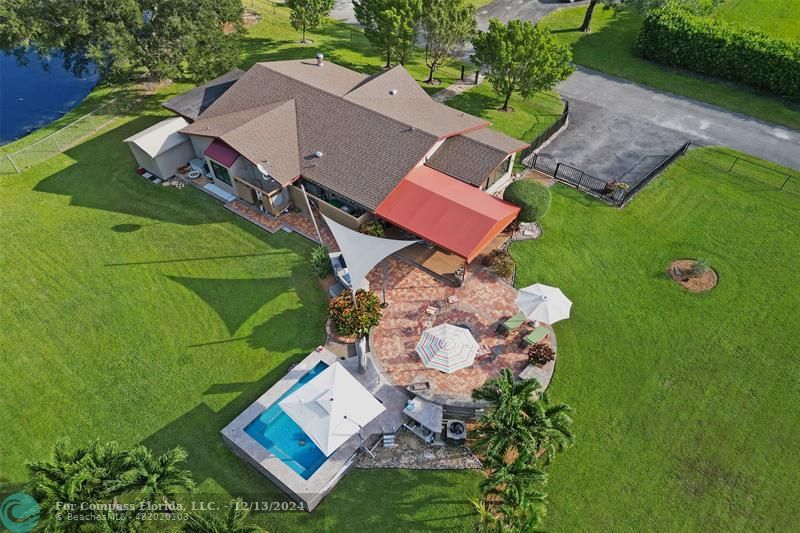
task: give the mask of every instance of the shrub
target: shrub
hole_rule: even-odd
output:
[[[500,277],[505,278],[509,278],[513,275],[514,269],[514,261],[506,252],[496,249],[484,257],[482,262],[484,266],[486,266],[494,273]]]
[[[536,365],[541,366],[555,359],[555,351],[547,344],[538,343],[529,347],[527,353],[529,362]]]
[[[356,293],[357,306],[354,311],[352,293],[349,289],[343,291],[329,302],[329,311],[330,317],[339,334],[345,336],[366,336],[371,328],[379,325],[381,318],[380,302],[376,294],[372,292],[359,289]]]
[[[695,260],[687,270],[685,273],[691,277],[701,277],[710,270],[710,266],[707,259],[703,259],[701,260]]]
[[[368,235],[381,238],[385,237],[385,232],[382,224],[377,220],[373,219],[362,224],[359,228],[359,232]]]
[[[547,212],[550,206],[551,200],[551,192],[547,187],[533,180],[524,179],[513,182],[505,189],[503,199],[521,208],[518,220],[522,222],[534,222],[540,220]]]
[[[684,68],[699,73],[736,81],[789,98],[800,99],[800,42],[779,39],[757,31],[742,29],[734,25],[690,13],[675,3],[669,3],[662,7],[651,11],[646,17],[636,43],[638,53],[648,59],[665,65]]]
[[[328,248],[323,246],[317,246],[312,250],[311,257],[311,264],[312,272],[319,278],[323,278],[332,272],[332,266],[330,261]]]

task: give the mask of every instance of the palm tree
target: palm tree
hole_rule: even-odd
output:
[[[104,501],[119,494],[114,486],[130,465],[128,454],[113,442],[104,444],[92,442],[84,447],[71,448],[68,440],[60,440],[54,447],[48,460],[27,462],[27,467],[30,477],[28,491],[38,502],[42,511],[42,523],[45,529],[62,530],[78,529],[79,523],[66,523],[57,519],[56,504],[76,503]]]
[[[152,502],[163,501],[166,505],[172,500],[183,490],[193,490],[194,486],[190,471],[180,467],[189,458],[187,453],[182,447],[176,447],[157,457],[153,455],[150,450],[143,446],[139,446],[130,451],[131,469],[121,476],[115,488],[125,492],[138,492],[143,499]]]
[[[537,401],[533,402],[527,412],[529,419],[528,427],[537,446],[537,457],[543,457],[545,464],[549,464],[557,453],[565,450],[574,444],[574,435],[572,431],[573,421],[571,417],[573,409],[565,403],[551,405],[548,393],[543,392]]]
[[[548,394],[540,392],[541,386],[535,379],[516,381],[510,369],[503,369],[499,377],[490,379],[482,386],[474,390],[472,394],[473,399],[491,402],[491,407],[478,423],[476,442],[478,448],[484,450],[488,460],[498,463],[506,463],[519,459],[534,462],[543,456],[545,464],[549,463],[555,454],[571,446],[574,441],[572,430],[571,407],[565,404],[550,405]]]
[[[484,494],[493,496],[497,500],[503,503],[518,506],[533,502],[544,503],[547,495],[541,490],[547,482],[547,475],[541,470],[519,459],[509,464],[497,465],[481,484]]]
[[[261,533],[265,529],[253,524],[245,524],[249,514],[249,509],[243,506],[241,499],[238,499],[228,507],[226,514],[216,513],[212,514],[208,513],[203,514],[197,513],[190,514],[184,524],[183,531],[187,533]]]

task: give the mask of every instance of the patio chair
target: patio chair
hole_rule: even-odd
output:
[[[543,326],[539,326],[520,339],[520,346],[529,346],[537,343],[544,339],[549,334],[549,330]]]
[[[384,433],[383,438],[383,447],[386,448],[393,448],[396,446],[395,435],[394,433]]]
[[[506,336],[524,324],[526,319],[522,313],[518,313],[513,316],[505,320],[498,324],[497,328],[497,332],[501,334]]]

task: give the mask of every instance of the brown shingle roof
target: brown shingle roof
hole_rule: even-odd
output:
[[[426,165],[473,185],[480,186],[489,176],[496,167],[502,163],[509,154],[525,148],[527,144],[490,129],[484,128],[446,139],[440,148],[426,161]]]
[[[277,70],[265,62],[253,66],[237,83],[201,115],[201,120],[242,112],[242,116],[248,116],[249,110],[294,99],[295,103],[300,174],[370,209],[374,209],[396,185],[424,156],[437,140],[434,136],[343,99],[330,91],[315,87]],[[335,71],[327,62],[324,67],[308,66],[323,72]],[[271,129],[284,133],[283,124],[270,124]],[[323,157],[314,157],[316,151],[323,152]],[[238,151],[239,145],[228,143]]]
[[[270,162],[269,174],[282,183],[287,183],[299,174],[372,210],[388,195],[408,172],[421,161],[439,139],[453,135],[458,136],[447,140],[431,159],[431,166],[471,184],[480,184],[503,159],[523,144],[495,132],[485,132],[486,121],[434,102],[402,67],[396,67],[380,74],[369,77],[328,62],[321,67],[313,60],[291,60],[256,64],[201,114],[195,123],[184,129],[186,133],[218,137],[255,163]]]
[[[208,118],[201,118],[180,131],[184,133],[219,138],[255,165],[261,164],[269,173],[269,175],[282,185],[286,185],[299,176],[299,152],[297,138],[297,120],[294,100],[289,100]]]
[[[405,69],[397,66],[366,81],[344,96],[344,98],[384,115],[441,138],[458,134],[488,125],[488,121],[462,112],[433,101]],[[391,93],[396,89],[396,94]]]
[[[235,69],[192,90],[177,96],[163,103],[162,106],[182,116],[191,120],[195,119],[212,104],[244,74],[243,70]]]

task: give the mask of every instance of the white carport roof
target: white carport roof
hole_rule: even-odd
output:
[[[395,252],[419,241],[413,240],[395,240],[370,236],[350,229],[322,215],[333,235],[345,260],[350,276],[352,287],[360,287],[367,274],[381,261]]]
[[[385,410],[382,404],[366,389],[339,363],[335,363],[279,403],[282,410],[304,431],[326,456],[329,456],[352,436]]]
[[[156,124],[126,139],[125,142],[133,143],[153,158],[190,139],[185,135],[178,132],[179,130],[187,126],[188,122],[183,117],[172,117]]]

